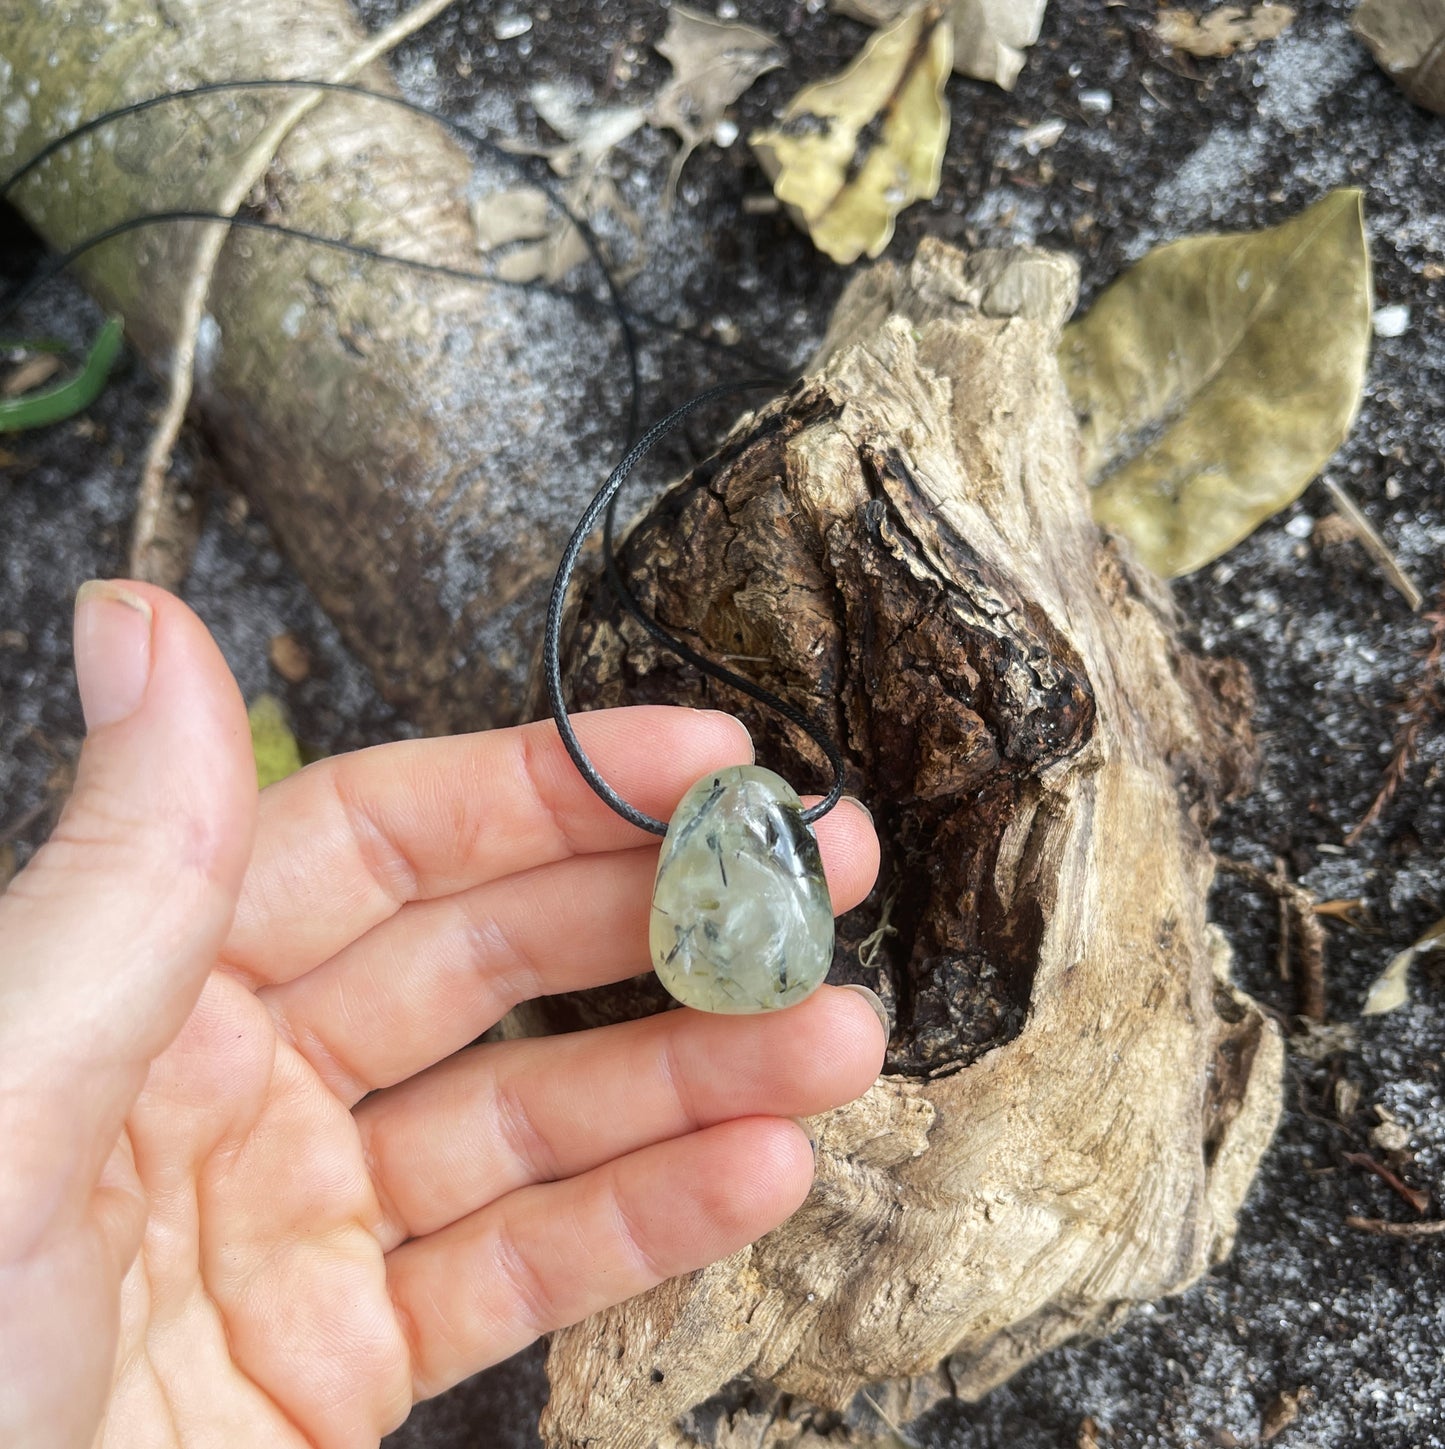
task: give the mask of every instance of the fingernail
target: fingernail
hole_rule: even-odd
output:
[[[853,983],[846,983],[843,989],[858,993],[867,1001],[880,1021],[886,1040],[891,1040],[891,1026],[886,1008],[880,997],[873,991],[864,985]]]
[[[799,1117],[789,1118],[804,1134],[807,1138],[815,1163],[817,1158],[817,1144],[815,1136],[807,1120]]]
[[[873,814],[867,805],[860,798],[850,795],[843,795],[842,800],[852,805],[864,814],[871,824],[875,824]]]
[[[751,762],[756,763],[756,747],[751,733],[743,722],[735,716],[725,711],[708,709],[698,711],[698,713],[713,715],[726,719],[742,732],[747,742]]]
[[[87,731],[93,731],[126,718],[136,710],[144,695],[151,668],[152,609],[144,599],[118,583],[93,579],[82,586],[76,597],[74,629],[74,662]]]

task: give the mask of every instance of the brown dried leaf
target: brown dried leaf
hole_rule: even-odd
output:
[[[1199,57],[1226,57],[1237,51],[1249,51],[1263,41],[1272,40],[1289,28],[1296,17],[1296,11],[1288,5],[1265,3],[1249,9],[1239,6],[1224,6],[1202,17],[1185,10],[1169,9],[1160,12],[1154,26],[1158,38],[1167,45]]]
[[[1048,0],[951,0],[945,13],[953,31],[953,71],[1012,91],[1026,58],[1025,51],[1038,41]],[[887,26],[918,4],[918,0],[834,0],[835,11],[875,26]]]
[[[1156,248],[1111,286],[1084,317],[1066,327],[1058,357],[1083,433],[1085,474],[1093,487],[1095,516],[1131,540],[1147,564],[1166,577],[1192,572],[1223,553],[1301,493],[1347,434],[1360,402],[1371,332],[1371,280],[1359,190],[1336,190],[1289,222],[1257,233],[1201,236]]]
[[[1445,0],[1364,0],[1352,17],[1352,27],[1371,52],[1379,65],[1414,102],[1438,114],[1445,114]]]
[[[667,32],[654,48],[671,63],[674,75],[658,94],[650,108],[649,121],[674,130],[683,142],[671,169],[664,200],[670,206],[680,172],[691,152],[714,132],[726,109],[763,74],[784,64],[784,54],[777,38],[765,31],[745,25],[722,22],[675,4],[670,11]]]
[[[878,257],[892,237],[896,215],[914,200],[936,195],[949,128],[949,112],[942,94],[951,63],[951,34],[939,3],[922,6],[873,36],[855,61],[841,74],[809,86],[795,96],[777,126],[754,133],[749,140],[772,181],[776,195],[821,250],[839,263],[850,263],[863,254]]]
[[[1313,1395],[1306,1386],[1293,1391],[1281,1391],[1266,1408],[1262,1416],[1260,1442],[1265,1443],[1271,1441],[1293,1423]]]

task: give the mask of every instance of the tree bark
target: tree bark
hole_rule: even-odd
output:
[[[531,657],[534,626],[559,550],[593,480],[603,478],[622,439],[608,390],[612,337],[605,312],[579,323],[575,305],[536,292],[437,280],[250,232],[230,237],[213,280],[192,406],[224,474],[262,509],[295,566],[389,697],[415,721],[439,731],[515,722]],[[229,78],[327,77],[359,49],[365,36],[345,0],[63,0],[0,0],[0,174],[86,117],[169,89]],[[262,217],[409,257],[469,268],[479,266],[467,188],[497,182],[427,120],[359,98],[330,96],[292,131],[254,201]],[[294,99],[290,92],[203,97],[129,118],[62,151],[21,186],[14,200],[56,249],[139,212],[211,205],[271,114]],[[200,223],[157,226],[107,243],[81,265],[87,284],[126,319],[128,339],[164,374]],[[358,82],[390,90],[386,67],[374,64]]]
[[[801,1211],[754,1247],[557,1335],[551,1346],[547,1444],[612,1449],[837,1442],[835,1412],[870,1419],[858,1389],[885,1379],[899,1417],[948,1391],[975,1398],[1056,1342],[1112,1323],[1132,1305],[1183,1289],[1230,1248],[1239,1204],[1277,1120],[1282,1051],[1277,1030],[1229,981],[1227,945],[1204,911],[1214,865],[1205,832],[1221,800],[1244,790],[1254,767],[1245,671],[1186,650],[1166,590],[1093,524],[1054,350],[1077,291],[1073,262],[1046,252],[962,254],[928,243],[908,268],[880,264],[844,293],[822,353],[803,384],[739,424],[718,455],[665,495],[630,533],[620,559],[644,607],[674,631],[826,720],[847,749],[850,787],[874,809],[886,858],[872,901],[842,923],[834,976],[878,989],[895,1019],[886,1073],[862,1101],[816,1119],[818,1183]],[[677,663],[595,586],[578,604],[566,666],[582,707],[660,700],[740,710],[755,730],[761,758],[802,788],[822,783],[821,761],[790,726]],[[536,1009],[517,1029],[551,1028],[635,1013],[655,1000],[644,984]],[[729,1385],[726,1413],[688,1412]]]

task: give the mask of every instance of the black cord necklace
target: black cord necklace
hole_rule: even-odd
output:
[[[669,632],[639,606],[618,569],[612,538],[617,499],[628,478],[652,447],[698,408],[735,392],[782,385],[777,379],[726,384],[708,390],[671,412],[635,443],[640,413],[640,377],[633,317],[670,330],[683,330],[630,311],[591,228],[533,168],[461,123],[413,102],[347,82],[257,79],[211,83],[167,92],[99,114],[49,142],[0,184],[0,200],[58,150],[108,124],[165,105],[227,91],[310,90],[361,96],[426,117],[446,128],[471,149],[525,173],[577,229],[603,278],[626,353],[629,385],[628,451],[584,512],[565,548],[551,592],[544,631],[543,666],[550,711],[565,747],[586,783],[617,814],[650,833],[665,836],[655,885],[650,933],[654,967],[674,997],[700,1009],[735,1013],[776,1009],[799,1001],[821,983],[832,961],[833,913],[812,824],[837,805],[845,784],[841,749],[818,723],[764,687],[701,654]],[[806,734],[826,757],[834,777],[826,797],[807,809],[780,776],[753,764],[712,772],[689,789],[670,823],[649,816],[618,796],[586,755],[567,715],[560,660],[561,633],[567,590],[583,548],[601,519],[605,573],[617,601],[663,647],[707,675],[771,708]],[[177,221],[210,221],[339,250],[362,258],[450,279],[532,287],[587,305],[586,294],[536,283],[512,284],[484,272],[397,257],[380,250],[257,219],[190,208],[140,214],[85,237],[0,301],[0,321],[33,292],[97,245],[142,227]]]

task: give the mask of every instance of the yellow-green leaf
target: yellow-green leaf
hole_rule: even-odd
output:
[[[1359,190],[1336,190],[1292,220],[1258,233],[1202,236],[1157,247],[1100,296],[1087,315],[1066,327],[1058,357],[1083,432],[1085,476],[1093,488],[1094,516],[1132,541],[1147,564],[1166,576],[1182,575],[1213,560],[1298,496],[1346,436],[1357,411],[1368,357],[1371,311],[1370,265]]]
[[[862,254],[878,257],[892,237],[896,215],[912,201],[937,194],[950,117],[942,92],[952,64],[952,34],[938,2],[916,8],[873,37],[845,72],[799,91],[776,126],[753,134],[749,141],[773,182],[774,192],[822,251],[839,263],[850,263]]]
[[[263,789],[302,768],[300,749],[288,723],[282,703],[272,694],[261,694],[249,707],[248,714],[259,789]]]
[[[1440,919],[1409,947],[1393,956],[1384,973],[1372,984],[1361,1015],[1374,1015],[1387,1013],[1406,1003],[1409,998],[1408,974],[1416,958],[1427,953],[1445,948],[1445,919]]]

